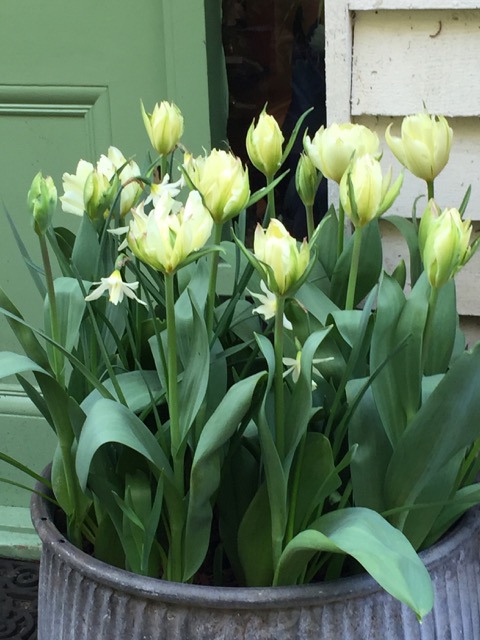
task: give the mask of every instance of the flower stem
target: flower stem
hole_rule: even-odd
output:
[[[337,260],[343,252],[344,243],[345,223],[345,213],[341,202],[339,202],[338,207],[338,226],[337,235]]]
[[[422,360],[422,371],[424,372],[430,349],[433,331],[433,321],[434,319],[436,306],[438,298],[439,289],[435,287],[431,287],[428,305],[427,317],[423,337]]]
[[[362,227],[358,227],[355,231],[354,236],[354,241],[351,266],[349,276],[345,310],[352,310],[354,305],[355,293],[359,265],[362,236]]]
[[[304,455],[306,443],[306,433],[304,433],[300,442],[297,452],[297,458],[295,464],[292,489],[289,510],[286,535],[285,541],[285,545],[291,541],[295,533],[295,519],[299,487]]]
[[[266,213],[264,219],[264,227],[267,227],[271,219],[275,219],[276,217],[275,202],[275,198],[274,189],[271,189],[267,195],[267,208]],[[267,177],[267,187],[269,187],[273,181],[273,177]]]
[[[433,180],[431,181],[426,181],[427,185],[427,195],[428,201],[433,198],[434,198],[434,182]]]
[[[176,328],[175,323],[174,273],[165,273],[165,280],[166,311],[167,319],[167,367],[168,389],[168,405],[170,421],[171,450],[177,489],[182,496],[184,487],[183,466],[183,459],[180,451],[181,445],[181,438],[179,418],[177,370]]]
[[[274,334],[275,375],[274,380],[275,404],[275,429],[277,450],[281,461],[283,461],[285,453],[285,429],[284,406],[284,391],[283,368],[284,332],[283,322],[284,308],[284,300],[283,296],[276,296],[276,308]]]
[[[210,341],[213,333],[213,327],[216,293],[217,278],[219,261],[219,252],[215,251],[212,256],[211,270],[209,284],[207,308],[207,317],[206,321],[207,327],[207,334]],[[223,223],[215,223],[214,230],[214,244],[218,246],[221,242]]]
[[[310,241],[313,235],[315,227],[314,224],[313,205],[305,205],[306,214],[307,230],[308,240]],[[343,240],[343,235],[342,238]]]
[[[57,309],[53,275],[45,236],[40,233],[39,238],[42,260],[45,274],[50,311],[51,333],[52,338],[55,342],[60,343],[60,334],[58,322],[58,314]],[[63,365],[64,360],[62,355],[55,346],[52,346],[53,352],[53,365],[55,376],[58,382],[63,386],[64,382]]]

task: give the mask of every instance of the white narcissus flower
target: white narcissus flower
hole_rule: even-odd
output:
[[[85,210],[84,199],[84,195],[85,183],[94,170],[94,166],[88,161],[80,160],[77,166],[76,173],[72,174],[64,173],[62,178],[64,194],[60,199],[63,211],[74,215],[83,216]]]
[[[164,191],[168,191],[173,199],[174,199],[185,185],[185,180],[183,174],[178,181],[171,183],[169,174],[166,174],[160,183],[152,183],[150,186],[150,192],[145,201],[145,206],[152,202],[154,207]]]
[[[135,256],[147,264],[164,273],[172,273],[194,252],[202,248],[210,237],[213,224],[212,218],[202,202],[200,194],[194,190],[189,194],[185,207],[177,211],[177,203],[171,196],[168,191],[164,191],[155,206],[148,215],[144,211],[144,202],[140,203],[132,212],[133,216],[127,236],[128,244]]]
[[[441,116],[435,117],[425,113],[405,117],[402,122],[400,137],[392,136],[390,132],[393,123],[389,125],[385,133],[386,142],[397,159],[415,176],[428,182],[432,182],[448,162],[453,136],[453,132],[445,118]]]
[[[291,374],[293,382],[297,383],[300,376],[301,370],[301,363],[302,351],[298,349],[297,353],[296,358],[284,357],[282,360],[283,363],[287,368],[283,375],[284,378]],[[332,357],[323,358],[313,359],[312,363],[313,365],[332,360],[335,359]],[[316,375],[321,377],[321,373],[314,365],[311,371]],[[317,384],[312,380],[312,390],[315,390],[317,388]]]
[[[115,305],[123,301],[124,296],[135,300],[141,304],[146,305],[146,303],[137,297],[134,292],[140,284],[137,282],[128,283],[123,281],[120,271],[115,269],[109,277],[105,278],[101,278],[101,282],[96,282],[92,285],[100,285],[89,294],[85,298],[86,301],[91,301],[99,298],[104,292],[108,291],[109,295],[109,301]]]
[[[309,136],[304,137],[304,149],[314,165],[327,178],[339,183],[353,157],[357,157],[367,154],[378,155],[379,142],[378,135],[363,125],[351,123],[333,124],[326,128],[322,125],[311,141]]]
[[[260,287],[265,294],[254,293],[250,291],[249,292],[251,296],[259,300],[261,304],[257,308],[253,310],[253,312],[263,316],[264,320],[268,320],[275,317],[277,309],[277,298],[267,287],[263,280],[260,283]],[[293,328],[291,323],[284,314],[283,317],[283,326],[287,329],[292,330]]]

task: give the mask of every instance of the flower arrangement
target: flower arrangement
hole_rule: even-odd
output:
[[[404,261],[390,274],[384,272],[379,220],[397,198],[403,180],[381,170],[378,135],[358,124],[332,125],[306,137],[296,176],[296,186],[307,216],[308,238],[299,243],[289,234],[276,210],[274,191],[303,119],[286,143],[276,121],[264,111],[248,132],[247,149],[253,165],[265,175],[265,187],[251,195],[247,168],[229,151],[214,150],[196,159],[182,147],[183,118],[177,106],[164,102],[142,117],[156,156],[143,168],[113,147],[94,165],[80,160],[75,174],[64,174],[63,212],[80,216],[77,234],[53,225],[58,193],[51,179],[36,175],[27,198],[43,261],[34,277],[45,299],[45,328],[32,328],[1,289],[0,305],[26,355],[0,353],[0,376],[14,375],[58,437],[49,481],[2,453],[0,457],[44,483],[65,515],[68,539],[103,560],[137,573],[180,582],[254,586],[298,584],[356,573],[361,565],[391,594],[412,608],[420,620],[433,606],[430,578],[416,552],[436,542],[469,507],[480,501],[478,484],[480,433],[480,349],[466,350],[456,311],[454,276],[474,253],[470,222],[463,218],[469,194],[458,208],[440,209],[434,198],[434,181],[448,161],[453,132],[444,118],[422,114],[404,118],[400,138],[386,132],[386,142],[403,165],[426,183],[428,202],[420,220],[385,216],[404,236],[410,249],[409,285]],[[312,204],[322,176],[339,183],[340,200],[315,228]],[[248,207],[266,197],[266,215],[249,240]],[[54,256],[61,276],[54,278],[51,261]],[[169,178],[180,164],[177,183]],[[34,374],[35,384],[23,375],[28,371]]]

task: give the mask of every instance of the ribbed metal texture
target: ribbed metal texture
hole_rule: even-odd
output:
[[[325,584],[296,587],[256,589],[215,588],[176,584],[138,576],[106,565],[86,555],[65,542],[50,520],[49,508],[35,495],[32,504],[32,517],[43,543],[39,595],[39,615],[38,640],[480,640],[480,510],[471,511],[444,541],[422,555],[433,579],[435,590],[435,607],[420,626],[411,611],[380,589],[368,575]]]

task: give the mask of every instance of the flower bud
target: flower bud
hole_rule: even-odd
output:
[[[451,147],[453,134],[452,130],[443,116],[431,116],[424,113],[408,116],[403,119],[401,127],[401,137],[391,136],[390,131],[393,123],[389,125],[385,133],[386,142],[398,160],[415,176],[428,182],[433,181],[438,174],[442,171],[448,161]]]
[[[180,109],[173,103],[163,101],[156,104],[152,114],[148,114],[145,110],[143,103],[141,103],[142,115],[146,130],[152,145],[159,155],[166,156],[174,150],[182,135],[184,130],[184,121]]]
[[[419,240],[420,250],[426,273],[431,286],[438,289],[449,281],[469,259],[471,254],[470,241],[472,229],[470,220],[463,221],[457,209],[446,209],[441,213],[435,202],[431,199],[421,219],[419,230]]]
[[[317,132],[312,140],[306,135],[304,139],[304,145],[305,151],[315,166],[327,178],[339,183],[353,157],[357,157],[367,154],[377,155],[379,146],[378,136],[368,128],[360,124],[346,123],[341,125],[333,124],[326,128],[322,126]]]
[[[281,165],[282,153],[282,146],[284,141],[284,137],[277,122],[273,116],[267,114],[264,109],[260,115],[256,127],[254,119],[252,122],[247,133],[246,142],[247,151],[252,164],[268,178],[272,178]]]
[[[321,177],[315,166],[307,154],[301,153],[297,166],[295,180],[296,178],[296,188],[300,198],[305,206],[313,206]]]
[[[254,254],[260,264],[262,271],[262,276],[267,285],[268,289],[278,295],[291,294],[300,279],[308,267],[310,259],[310,251],[308,243],[304,240],[299,249],[296,240],[288,232],[282,223],[278,219],[273,219],[266,230],[258,224],[254,236]]]
[[[171,196],[168,191],[164,191],[148,215],[144,213],[143,203],[132,210],[133,218],[131,222],[127,236],[128,245],[137,258],[163,273],[172,273],[194,252],[202,248],[210,237],[213,224],[212,218],[204,206],[199,193],[194,190],[190,193],[185,206],[178,211],[177,203]]]
[[[247,169],[243,167],[241,160],[231,153],[215,149],[208,155],[188,160],[187,172],[192,183],[202,196],[205,205],[209,211],[215,223],[220,224],[236,216],[245,208],[250,196],[249,178]]]
[[[97,169],[89,174],[85,182],[83,198],[84,200],[84,208],[87,214],[92,221],[97,221],[101,219],[112,204],[113,197],[116,190],[117,184],[111,185],[106,176]]]
[[[120,196],[119,207],[120,216],[123,217],[129,212],[136,202],[143,190],[142,186],[135,178],[141,176],[139,166],[132,160],[128,161],[117,147],[110,146],[106,155],[102,155],[97,164],[97,168],[110,182],[116,173],[123,188]]]
[[[397,197],[403,182],[402,173],[391,187],[392,169],[383,177],[380,163],[373,155],[367,154],[359,157],[355,157],[350,166],[343,176],[340,183],[340,198],[342,206],[356,228],[363,227],[386,211]]]
[[[48,177],[44,178],[40,172],[33,179],[27,198],[28,206],[33,216],[34,229],[38,236],[44,234],[50,225],[57,202],[57,191],[52,178]]]

